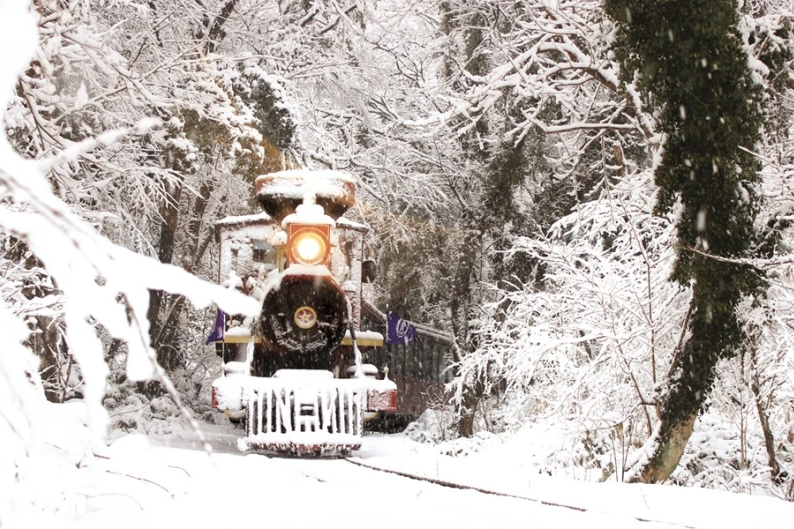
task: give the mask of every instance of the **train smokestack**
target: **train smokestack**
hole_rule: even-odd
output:
[[[316,198],[316,203],[323,207],[325,214],[336,220],[355,203],[355,196],[356,184],[353,177],[345,173],[334,171],[287,170],[258,176],[255,182],[255,189],[256,197],[264,211],[279,223],[288,215],[295,212],[298,205],[302,203],[305,195],[309,192],[313,192]]]

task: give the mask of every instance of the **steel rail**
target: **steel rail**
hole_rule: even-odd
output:
[[[414,480],[427,482],[433,484],[444,487],[465,490],[471,490],[485,494],[529,501],[547,506],[563,508],[580,512],[592,512],[592,509],[519,495],[508,493],[495,491],[475,486],[461,484],[440,479],[417,475],[397,470],[379,467],[365,463],[359,459],[344,457],[343,460],[354,465],[371,470],[392,474]],[[689,529],[701,529],[697,527],[678,523],[652,519],[629,515],[628,517],[641,522],[654,523],[662,524]],[[603,514],[619,514],[617,513],[612,513],[597,511]]]

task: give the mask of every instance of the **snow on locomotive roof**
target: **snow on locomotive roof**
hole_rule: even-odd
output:
[[[268,222],[273,219],[265,212],[259,212],[261,213],[247,215],[235,216],[229,216],[215,222],[215,227],[224,226],[238,226]]]
[[[337,227],[345,228],[354,230],[359,231],[365,232],[369,231],[369,227],[365,225],[348,219],[344,217],[341,217],[336,220]]]
[[[318,171],[298,170],[290,170],[260,175],[255,182],[256,197],[263,209],[269,214],[278,220],[295,211],[296,207],[300,204],[307,193],[313,193],[316,198],[316,202],[325,208],[325,213],[333,218],[337,218],[355,203],[356,182],[354,178],[346,173],[327,170]]]
[[[267,192],[276,192],[285,197],[296,199],[302,199],[306,192],[313,191],[319,197],[347,198],[351,185],[354,190],[356,183],[355,179],[349,174],[337,171],[327,170],[310,171],[297,169],[283,171],[257,176],[255,183],[258,193],[263,182],[268,182]]]
[[[261,213],[236,216],[229,216],[214,222],[216,229],[222,227],[234,227],[268,223],[274,219],[266,213],[261,211]],[[353,221],[344,217],[340,217],[335,221],[337,226],[358,231],[369,231],[370,228],[366,225]]]
[[[229,216],[219,220],[214,223],[214,228],[216,241],[220,243],[221,234],[232,232],[254,226],[265,226],[273,223],[273,218],[264,212],[261,213],[237,216]]]

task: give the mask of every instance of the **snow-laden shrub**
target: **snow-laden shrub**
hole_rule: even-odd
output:
[[[467,438],[462,437],[441,443],[437,448],[441,454],[453,457],[465,457],[481,451],[485,448],[491,446],[499,440],[499,437],[492,434],[486,431],[479,431],[474,436]]]
[[[666,369],[682,331],[682,324],[688,305],[688,291],[668,281],[674,255],[672,218],[652,215],[653,189],[650,171],[629,175],[617,183],[605,181],[599,199],[581,205],[578,211],[554,224],[548,234],[519,239],[506,258],[535,260],[540,280],[507,290],[495,290],[496,301],[485,305],[477,326],[478,350],[462,359],[460,368],[464,376],[484,380],[486,396],[500,390],[506,410],[501,413],[506,423],[517,427],[529,411],[534,418],[560,415],[583,424],[582,430],[592,429],[588,423],[621,423],[638,413],[646,422],[644,428],[650,433],[652,407],[657,385],[666,378]],[[619,413],[617,422],[608,415]]]
[[[403,432],[407,437],[414,441],[425,444],[436,444],[454,437],[454,427],[455,415],[452,409],[448,407],[439,407],[437,408],[430,408],[424,411],[417,420],[409,424]]]

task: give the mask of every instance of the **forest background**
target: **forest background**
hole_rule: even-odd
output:
[[[454,335],[449,361],[454,397],[413,428],[429,441],[507,433],[529,425],[555,426],[570,432],[548,455],[549,469],[570,468],[601,479],[659,481],[766,493],[794,501],[794,306],[790,222],[794,213],[792,129],[792,5],[782,0],[656,3],[688,22],[664,17],[626,1],[335,0],[117,1],[35,0],[39,37],[34,55],[4,106],[4,128],[13,152],[35,165],[66,210],[34,200],[47,194],[11,177],[13,166],[0,166],[4,197],[0,292],[6,314],[26,326],[7,340],[23,340],[31,360],[16,364],[5,352],[0,367],[9,384],[3,402],[4,429],[23,443],[35,422],[22,395],[31,381],[55,402],[90,396],[110,410],[114,429],[136,429],[115,411],[126,405],[145,406],[169,390],[178,408],[205,411],[206,387],[220,369],[213,349],[203,344],[215,311],[192,295],[186,275],[168,286],[173,269],[149,269],[129,254],[91,254],[77,238],[74,259],[54,240],[72,236],[64,217],[121,247],[216,282],[215,220],[254,211],[252,184],[257,175],[289,168],[343,169],[357,178],[359,202],[352,216],[373,229],[367,248],[381,269],[377,304]],[[694,65],[709,79],[739,53],[727,80],[705,84],[710,94],[729,90],[738,107],[707,116],[680,102],[673,74]],[[703,169],[726,183],[727,199],[700,189],[701,208],[689,205],[687,179]],[[667,472],[651,475],[669,423],[681,452]],[[731,148],[720,144],[719,124],[737,115],[739,135]],[[682,40],[711,31],[726,39],[711,47]],[[150,296],[112,286],[116,280],[152,289]],[[678,134],[690,123],[709,133],[700,138]],[[644,30],[651,47],[639,48],[631,33]],[[718,290],[714,278],[729,277],[736,290]],[[675,408],[682,387],[694,409]],[[100,337],[95,353],[84,352],[90,335]],[[119,278],[110,272],[121,261],[130,263]],[[127,322],[110,321],[116,305]],[[42,214],[51,227],[31,227]],[[153,373],[158,384],[136,384]],[[689,60],[670,51],[686,48]],[[695,155],[681,155],[687,141]]]

